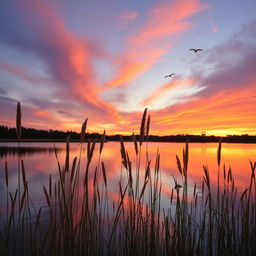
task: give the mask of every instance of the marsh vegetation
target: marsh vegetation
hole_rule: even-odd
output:
[[[101,140],[96,154],[96,141],[83,142],[86,131],[87,119],[82,126],[78,155],[71,160],[70,153],[70,144],[67,138],[65,157],[65,162],[60,162],[56,148],[55,150],[56,164],[58,168],[58,176],[56,180],[49,174],[48,185],[40,188],[44,196],[45,204],[39,208],[34,206],[30,190],[30,184],[26,174],[26,169],[23,159],[19,158],[17,165],[18,176],[17,187],[14,191],[10,188],[8,163],[5,162],[3,186],[5,191],[0,212],[0,255],[254,255],[256,248],[256,189],[255,176],[256,162],[249,161],[251,171],[248,186],[241,192],[237,188],[231,167],[227,168],[221,161],[221,141],[216,149],[217,175],[217,187],[212,186],[210,167],[202,166],[204,174],[200,184],[195,183],[192,189],[188,184],[189,174],[189,142],[185,142],[182,157],[176,156],[176,165],[179,175],[172,175],[174,186],[170,188],[169,207],[162,209],[161,205],[162,195],[161,155],[158,151],[153,160],[149,157],[147,147],[150,125],[150,117],[145,109],[141,123],[139,140],[133,135],[135,161],[132,161],[122,137],[120,137],[120,152],[121,158],[120,169],[121,177],[118,183],[119,190],[114,199],[108,182],[108,171],[102,158],[105,142],[105,132],[101,135]],[[20,122],[17,121],[17,136],[20,136]],[[86,160],[83,166],[81,162],[83,153]]]

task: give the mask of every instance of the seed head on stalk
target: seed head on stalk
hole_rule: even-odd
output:
[[[16,119],[16,134],[18,138],[19,140],[21,136],[21,109],[20,102],[17,103]]]

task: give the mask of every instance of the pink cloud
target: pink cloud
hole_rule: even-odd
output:
[[[137,78],[149,69],[156,63],[160,61],[162,56],[173,46],[175,42],[170,36],[181,33],[189,29],[190,23],[184,19],[186,19],[194,14],[203,10],[209,7],[209,5],[201,4],[199,0],[183,1],[177,0],[171,3],[166,3],[161,5],[150,11],[148,19],[145,25],[139,29],[136,34],[127,39],[127,48],[123,56],[117,58],[116,62],[119,67],[118,73],[109,83],[105,89],[113,88],[124,84]]]
[[[22,105],[30,105],[30,111],[26,111],[27,120],[25,124],[37,127],[40,125],[44,126],[44,122],[50,123],[56,127],[62,127],[61,123],[74,127],[86,117],[88,117],[91,124],[105,123],[114,123],[119,117],[118,111],[112,104],[101,99],[99,93],[100,83],[97,79],[93,64],[94,58],[105,57],[105,51],[100,43],[85,38],[81,38],[70,30],[63,18],[54,7],[54,3],[48,1],[29,0],[17,1],[14,5],[7,0],[3,5],[6,14],[5,23],[6,29],[2,30],[1,38],[1,42],[17,50],[26,56],[32,56],[31,60],[31,65],[38,62],[43,66],[44,70],[47,74],[47,78],[43,78],[39,77],[30,70],[28,64],[26,67],[0,63],[0,69],[30,84],[29,89],[24,87],[24,91],[29,92],[23,94],[20,91],[7,96],[21,101]],[[46,87],[47,95],[30,94],[31,86],[36,93],[41,86]],[[59,109],[64,110],[69,116],[63,115],[56,119],[56,113]],[[50,114],[39,116],[34,110],[43,111]],[[2,104],[7,104],[5,100]],[[102,118],[104,115],[104,122]]]
[[[142,44],[146,43],[150,40],[158,39],[162,37],[168,36],[173,34],[186,31],[190,26],[189,22],[184,20],[187,18],[198,12],[199,12],[209,7],[209,5],[201,4],[199,0],[184,1],[182,0],[177,0],[170,3],[166,3],[159,6],[152,10],[151,11],[149,20],[147,24],[144,28],[140,30],[136,36],[130,39],[131,44]]]
[[[52,6],[47,5],[40,1],[34,1],[28,0],[29,5],[26,6],[28,12],[30,16],[30,20],[37,20],[36,24],[30,24],[32,29],[37,35],[36,40],[40,39],[40,44],[34,44],[32,50],[36,52],[48,65],[51,73],[58,81],[62,88],[57,92],[69,99],[79,101],[81,105],[89,106],[90,111],[99,115],[106,114],[115,118],[117,114],[115,107],[111,104],[100,99],[98,93],[99,87],[99,83],[93,69],[92,63],[93,59],[104,51],[100,49],[100,45],[94,47],[89,40],[81,39],[70,31],[65,25],[64,22]]]
[[[149,105],[156,100],[160,98],[170,90],[176,88],[188,85],[195,83],[196,79],[192,78],[187,78],[189,79],[174,80],[165,84],[158,88],[154,91],[144,100],[142,104],[145,105]]]
[[[127,29],[128,26],[134,22],[138,15],[139,14],[135,11],[127,11],[123,13],[122,13],[119,18],[120,19],[120,23],[118,24],[118,28],[123,29]]]
[[[7,64],[9,63],[0,62],[0,70],[2,70],[9,73],[14,76],[22,80],[32,83],[48,83],[50,82],[49,79],[48,79],[41,77],[37,77],[32,75],[23,67]]]

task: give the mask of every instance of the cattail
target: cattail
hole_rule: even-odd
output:
[[[93,183],[94,188],[96,186],[97,178],[98,170],[97,172],[98,169],[96,165],[95,169]]]
[[[22,159],[21,163],[22,169],[22,174],[24,189],[25,187],[27,182],[26,177],[25,169],[24,165],[24,161]]]
[[[178,169],[182,176],[182,170],[180,161],[178,156],[176,154],[176,161],[178,168]]]
[[[127,157],[125,152],[125,148],[122,136],[120,136],[120,149],[122,160],[122,162],[127,170],[128,167],[127,162]]]
[[[69,144],[70,140],[70,136],[69,134],[66,140],[67,141],[66,144],[66,154],[65,167],[65,171],[68,172],[69,170],[69,158],[70,148]]]
[[[74,177],[76,165],[77,159],[77,157],[75,157],[73,161],[71,172],[71,182],[72,182]]]
[[[149,160],[147,166],[146,170],[145,175],[144,181],[148,180],[150,172],[150,166],[151,160]]]
[[[131,166],[131,162],[129,158],[128,152],[126,152],[127,166],[126,170],[127,169],[128,170],[129,178],[129,182],[132,186],[133,181],[132,174]]]
[[[157,153],[155,165],[155,173],[158,173],[160,169],[160,155],[161,154]]]
[[[232,171],[230,166],[229,165],[228,176],[228,182],[233,180],[231,179],[233,178],[232,175]]]
[[[16,134],[18,138],[19,140],[21,136],[21,109],[20,102],[18,102],[17,105],[16,120]]]
[[[107,183],[106,172],[105,167],[103,161],[102,164],[102,170],[103,176],[105,187],[107,187]]]
[[[188,166],[189,154],[189,150],[188,143],[189,139],[186,140],[185,150],[183,150],[183,158],[184,172],[183,171],[185,177],[187,174]]]
[[[5,161],[5,175],[6,185],[8,188],[8,168],[7,161]]]
[[[91,148],[91,141],[92,140],[88,139],[87,146],[87,159],[89,159]]]
[[[141,146],[144,139],[145,133],[145,125],[146,121],[147,107],[144,111],[141,122],[140,133],[140,146]]]
[[[220,166],[221,158],[221,144],[222,138],[220,138],[218,148],[217,154],[217,158],[218,166]]]
[[[100,149],[100,154],[101,154],[104,144],[105,138],[105,129],[101,138]]]
[[[193,196],[195,197],[197,186],[196,185],[196,181],[194,187]]]
[[[82,142],[84,140],[87,124],[87,122],[88,118],[85,118],[87,119],[83,122],[81,130],[80,141]]]

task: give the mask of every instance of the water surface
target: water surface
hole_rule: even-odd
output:
[[[18,175],[18,166],[21,159],[24,161],[25,168],[28,181],[30,194],[35,204],[39,206],[46,204],[43,192],[43,186],[48,186],[49,177],[50,173],[56,180],[58,176],[58,169],[56,157],[54,151],[54,145],[51,143],[20,143],[0,143],[0,159],[1,181],[0,193],[3,194],[5,180],[4,175],[5,161],[8,165],[10,191],[14,191],[17,187]],[[148,143],[148,145],[144,144],[141,153],[140,172],[141,182],[142,184],[145,174],[146,147],[148,152],[148,156],[151,161],[151,171],[153,172],[157,152],[159,151],[160,155],[160,164],[162,188],[162,206],[164,207],[169,205],[171,191],[174,186],[173,175],[181,184],[182,182],[176,163],[176,154],[182,159],[182,151],[184,147],[184,143]],[[249,184],[251,171],[249,161],[256,161],[256,144],[222,144],[221,166],[220,173],[223,173],[223,166],[225,165],[227,170],[230,166],[239,191],[243,191]],[[191,194],[195,183],[200,187],[202,183],[203,171],[203,165],[208,166],[213,188],[217,186],[217,175],[218,171],[217,158],[218,143],[189,143],[189,166],[188,170],[189,182],[189,192]],[[105,144],[100,160],[104,162],[106,169],[109,196],[115,201],[119,190],[119,181],[125,184],[127,176],[127,172],[121,163],[120,148],[120,144],[116,142],[109,142]],[[96,144],[93,161],[92,160],[89,176],[90,182],[92,183],[95,168],[99,163],[99,144]],[[58,158],[62,166],[64,166],[65,158],[65,143],[56,143],[55,145]],[[138,164],[133,143],[125,143],[125,147],[129,154],[135,174],[136,160]],[[75,156],[79,157],[80,153],[80,143],[70,143],[70,159],[72,160]],[[82,148],[81,163],[81,179],[83,176],[86,163],[87,145],[83,144]],[[223,179],[220,179],[220,185],[223,186]],[[3,197],[1,197],[1,205],[3,202]]]

